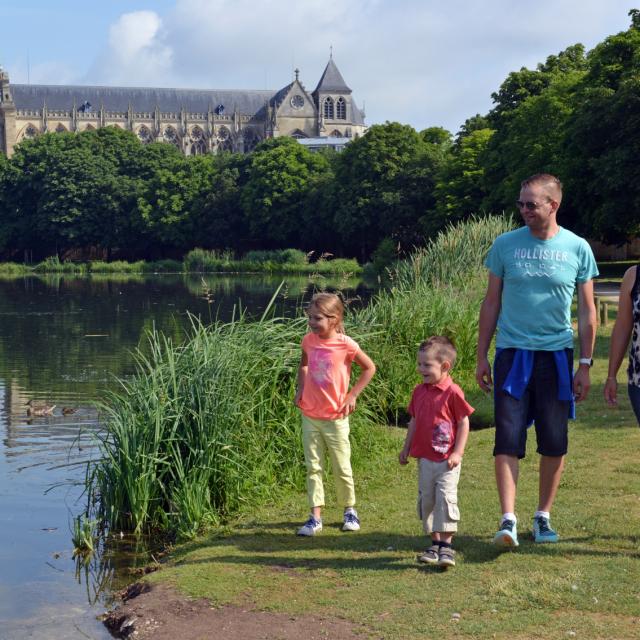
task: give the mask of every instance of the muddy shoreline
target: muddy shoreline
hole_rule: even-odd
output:
[[[217,607],[206,600],[189,598],[167,584],[136,582],[118,594],[121,603],[103,617],[103,622],[114,637],[161,640],[300,640],[325,640],[329,638],[341,640],[361,640],[373,637],[362,625],[344,620],[327,618],[322,616],[294,616],[289,614],[262,611],[252,604],[245,606],[226,605]]]

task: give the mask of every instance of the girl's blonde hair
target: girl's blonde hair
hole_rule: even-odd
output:
[[[335,330],[339,333],[345,334],[343,321],[344,315],[344,305],[341,299],[337,294],[323,292],[314,294],[309,304],[309,310],[315,307],[325,316],[336,320]]]

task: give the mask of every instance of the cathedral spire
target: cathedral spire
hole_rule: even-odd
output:
[[[314,93],[325,92],[332,92],[351,93],[351,90],[345,82],[332,57],[332,52],[331,50],[330,58]]]

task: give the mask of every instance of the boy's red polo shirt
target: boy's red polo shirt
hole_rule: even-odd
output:
[[[474,410],[466,401],[462,389],[447,375],[443,380],[436,384],[423,383],[415,386],[408,409],[409,414],[415,419],[416,426],[409,453],[412,457],[428,459],[434,461],[446,460],[455,446],[458,424],[462,419],[470,415]]]

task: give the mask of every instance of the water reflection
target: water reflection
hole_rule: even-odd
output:
[[[94,404],[116,385],[115,377],[126,377],[133,372],[133,353],[138,346],[144,347],[146,332],[154,327],[181,341],[189,330],[189,312],[207,321],[217,318],[227,320],[244,308],[249,315],[261,314],[282,279],[259,276],[156,276],[142,275],[110,276],[97,275],[80,279],[63,276],[0,279],[0,639],[43,638],[110,638],[96,618],[106,607],[114,580],[131,581],[130,570],[148,563],[149,552],[117,534],[101,542],[100,553],[85,563],[74,557],[70,523],[82,509],[83,464],[92,454],[92,435],[100,429],[100,417]],[[291,315],[318,288],[333,284],[360,305],[371,291],[355,280],[328,283],[325,279],[287,278],[274,304],[277,314]],[[55,406],[51,415],[27,416],[27,401]]]

